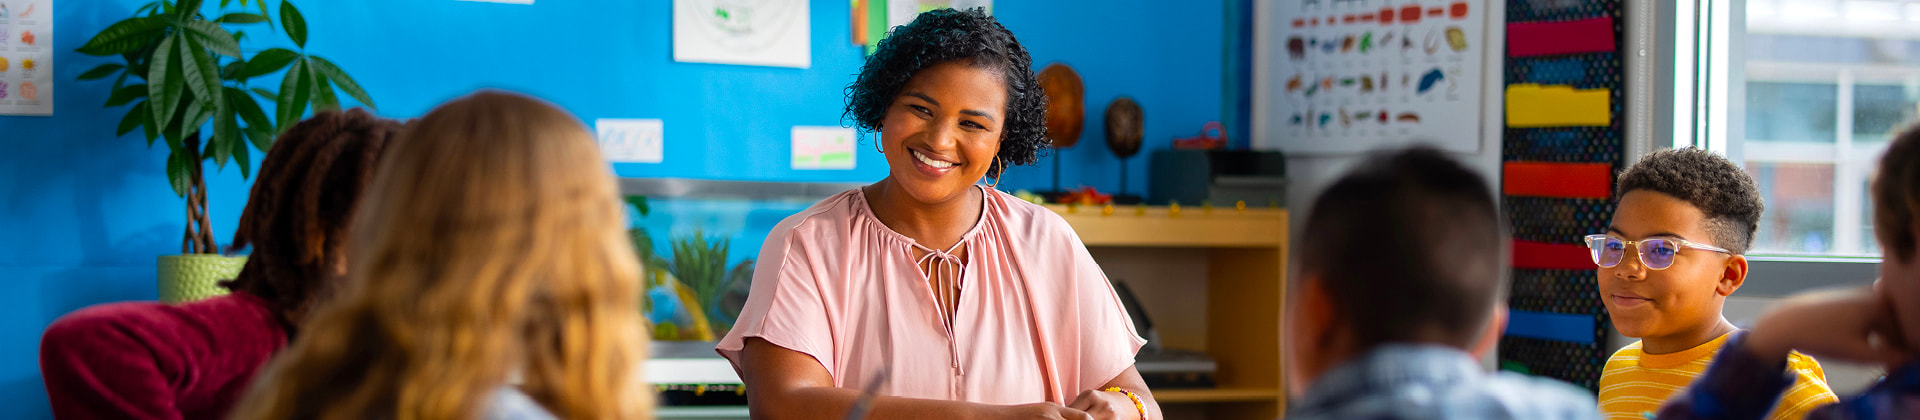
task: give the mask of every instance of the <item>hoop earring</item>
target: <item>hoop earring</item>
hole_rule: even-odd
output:
[[[998,167],[998,176],[994,177],[994,181],[986,186],[992,189],[997,189],[997,185],[1003,180],[1005,168],[999,164],[1000,160],[996,155],[993,162],[994,167],[990,167],[990,171]]]

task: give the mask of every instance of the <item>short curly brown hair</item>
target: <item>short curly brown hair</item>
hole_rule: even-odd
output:
[[[866,61],[856,79],[844,89],[847,99],[844,117],[853,121],[858,128],[871,132],[879,132],[886,112],[907,82],[920,70],[949,62],[959,62],[1000,73],[1005,83],[1008,97],[1006,115],[997,161],[986,176],[998,178],[1004,169],[1003,164],[1028,165],[1035,163],[1042,152],[1050,147],[1045,125],[1046,98],[1038,83],[1029,54],[1009,30],[979,9],[966,10],[938,9],[923,13],[910,23],[895,28]]]
[[[1745,254],[1752,244],[1764,206],[1754,179],[1739,166],[1723,156],[1696,147],[1653,152],[1621,172],[1615,194],[1616,202],[1628,192],[1644,190],[1665,194],[1690,204],[1702,211],[1705,221],[1705,228],[1715,245],[1737,254]]]
[[[1905,263],[1920,244],[1920,237],[1916,237],[1914,227],[1920,223],[1920,125],[1910,125],[1894,136],[1880,162],[1871,189],[1873,208],[1873,226],[1886,256]]]

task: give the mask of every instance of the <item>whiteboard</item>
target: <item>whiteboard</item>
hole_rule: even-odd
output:
[[[1259,37],[1256,84],[1258,133],[1263,143],[1289,153],[1316,154],[1345,154],[1419,142],[1458,152],[1479,152],[1483,133],[1484,84],[1502,80],[1488,75],[1487,54],[1499,54],[1499,43],[1488,42],[1488,8],[1484,0],[1285,0],[1261,3],[1264,35]]]

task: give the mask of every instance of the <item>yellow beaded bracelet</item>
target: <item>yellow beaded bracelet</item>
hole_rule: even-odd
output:
[[[1139,413],[1141,420],[1150,420],[1141,399],[1133,392],[1117,387],[1108,387],[1103,391],[1121,393],[1127,396],[1132,401]]]

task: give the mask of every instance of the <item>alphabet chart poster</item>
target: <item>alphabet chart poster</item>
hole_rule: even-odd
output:
[[[1484,2],[1479,0],[1290,0],[1275,3],[1280,20],[1274,22],[1287,57],[1268,61],[1278,63],[1267,90],[1279,112],[1262,112],[1282,119],[1271,122],[1284,150],[1303,152],[1354,152],[1417,141],[1430,142],[1448,150],[1476,151],[1481,139],[1485,26]]]

